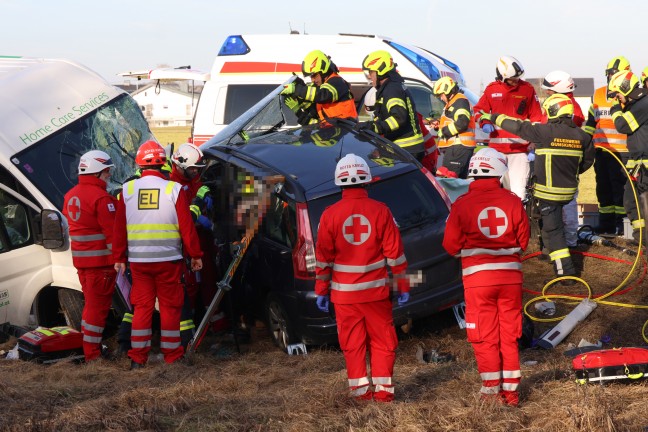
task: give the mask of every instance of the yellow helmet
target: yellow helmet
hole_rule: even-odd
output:
[[[612,75],[620,71],[625,70],[630,70],[630,64],[628,60],[623,56],[618,56],[611,59],[608,63],[605,72],[606,76]]]
[[[648,67],[647,67],[643,69],[641,76],[641,82],[644,83],[644,87],[646,86],[645,82],[648,77]]]
[[[608,92],[611,94],[620,93],[625,96],[626,96],[640,84],[637,76],[628,70],[623,70],[614,74],[610,79],[608,85]]]
[[[376,71],[379,76],[384,75],[395,68],[395,65],[393,59],[390,54],[386,51],[382,50],[378,50],[371,53],[366,56],[363,61],[363,69],[370,71]]]
[[[542,106],[546,114],[548,119],[552,119],[557,118],[563,116],[572,116],[574,112],[574,107],[572,102],[570,98],[563,94],[556,93],[548,97],[544,102]]]
[[[327,74],[330,68],[331,63],[330,59],[326,54],[319,50],[315,50],[307,54],[302,63],[302,71],[305,77],[318,73],[325,75]]]
[[[433,93],[435,96],[439,96],[442,94],[448,95],[452,94],[456,87],[456,82],[451,78],[447,76],[443,76],[434,83],[433,89]]]

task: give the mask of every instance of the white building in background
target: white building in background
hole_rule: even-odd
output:
[[[196,88],[192,94],[191,88],[184,85],[164,84],[156,85],[156,81],[139,88],[131,93],[131,97],[138,103],[150,127],[191,126],[199,95],[202,88]]]

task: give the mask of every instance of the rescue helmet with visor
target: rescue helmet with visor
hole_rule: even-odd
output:
[[[443,94],[449,97],[457,92],[458,88],[456,82],[452,78],[447,76],[443,76],[437,80],[434,84],[433,89],[433,94],[438,97]]]
[[[330,57],[326,55],[326,54],[319,50],[315,50],[307,54],[302,63],[302,74],[306,77],[319,73],[323,75],[327,75],[330,69],[331,63]]]
[[[363,158],[351,153],[346,155],[338,161],[335,171],[335,186],[351,186],[363,184],[371,182],[372,178],[370,170],[366,161]]]
[[[107,153],[99,150],[92,150],[87,152],[81,156],[78,167],[78,174],[80,175],[101,173],[101,172],[114,166],[110,157]]]
[[[524,74],[524,69],[520,62],[513,57],[509,56],[503,56],[498,59],[496,70],[496,74],[497,80],[502,81],[513,78],[521,78]]]
[[[548,119],[553,119],[564,116],[572,116],[574,112],[574,108],[572,100],[568,96],[558,93],[556,93],[548,97],[547,97],[543,103],[542,107]]]
[[[572,77],[568,73],[563,71],[558,70],[550,72],[546,75],[541,86],[543,89],[550,90],[555,91],[553,92],[564,94],[573,92],[576,86]]]
[[[476,178],[483,177],[502,177],[507,171],[507,159],[502,153],[492,148],[487,147],[480,150],[472,156],[469,163],[468,176]]]
[[[184,143],[175,151],[171,157],[172,162],[180,168],[185,169],[192,167],[201,168],[205,166],[203,159],[203,153],[198,147],[191,143]]]
[[[623,96],[627,97],[630,93],[632,91],[640,85],[639,78],[635,74],[628,70],[623,70],[614,74],[610,79],[608,85],[608,93],[610,97],[615,97],[617,93],[621,93]]]
[[[630,64],[628,60],[623,56],[616,56],[609,61],[605,70],[605,74],[608,79],[613,75],[620,71],[626,70],[630,70]]]
[[[135,161],[137,165],[143,168],[150,167],[162,167],[167,161],[165,150],[160,144],[150,139],[142,144],[137,151]]]
[[[382,50],[378,50],[371,53],[367,55],[364,59],[362,64],[364,71],[375,71],[379,77],[383,76],[394,69],[396,65],[393,60],[392,56],[386,51]]]

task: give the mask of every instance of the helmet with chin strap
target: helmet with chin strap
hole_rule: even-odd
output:
[[[524,74],[524,69],[519,61],[513,57],[509,56],[503,56],[498,59],[496,70],[496,74],[497,80],[502,81],[512,78],[521,78]]]
[[[543,103],[542,107],[546,114],[548,119],[553,119],[564,116],[572,116],[574,112],[574,108],[572,100],[567,96],[563,94],[557,93],[548,97]]]
[[[107,153],[99,150],[92,150],[82,155],[79,162],[78,171],[78,175],[93,174],[100,173],[104,170],[115,166],[114,165],[110,157]]]
[[[551,90],[557,93],[565,94],[573,92],[576,86],[572,77],[568,73],[563,71],[557,70],[558,71],[553,71],[546,75],[544,79],[541,87],[544,89]]]
[[[365,160],[362,158],[351,153],[348,154],[338,161],[335,171],[335,185],[340,186],[350,186],[363,184],[371,182],[372,178],[370,170]]]

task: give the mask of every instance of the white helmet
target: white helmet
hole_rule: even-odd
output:
[[[483,148],[471,157],[469,166],[468,175],[470,177],[500,177],[504,175],[508,169],[506,157],[501,153],[494,149],[490,148]]]
[[[353,154],[348,154],[337,162],[335,173],[335,185],[340,186],[348,186],[362,184],[371,182],[372,179],[370,170],[365,160],[362,158]]]
[[[503,56],[498,59],[496,70],[496,75],[498,80],[502,81],[506,79],[513,78],[521,78],[524,74],[524,69],[520,62],[513,57],[509,56]]]
[[[196,167],[200,168],[205,166],[205,165],[202,159],[203,155],[202,151],[196,146],[190,143],[183,143],[178,149],[172,156],[171,158],[174,164],[183,169],[186,169],[190,167]]]
[[[575,83],[571,76],[567,73],[563,71],[557,70],[558,71],[553,71],[546,75],[543,82],[541,87],[544,89],[551,90],[557,93],[564,94],[568,93],[573,92],[576,87]]]
[[[78,170],[78,174],[82,175],[87,174],[99,173],[106,169],[114,166],[110,157],[107,153],[99,150],[92,150],[82,155],[79,162]]]
[[[376,101],[376,89],[375,87],[371,87],[365,94],[364,99],[364,105],[367,111],[373,111]]]

